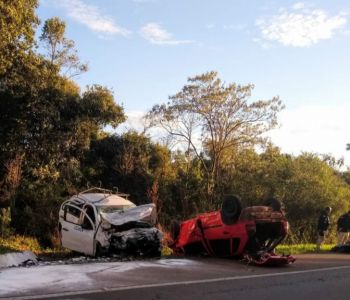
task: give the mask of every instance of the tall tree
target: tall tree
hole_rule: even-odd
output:
[[[74,41],[66,38],[65,36],[66,26],[65,22],[61,20],[57,17],[54,17],[45,21],[40,38],[44,45],[47,50],[47,57],[51,64],[58,67],[62,74],[66,76],[71,77],[75,76],[87,71],[88,67],[87,64],[81,63],[76,51]]]
[[[167,104],[155,105],[147,116],[151,126],[160,126],[169,134],[176,138],[179,143],[186,143],[187,150],[192,150],[201,161],[207,177],[207,192],[210,197],[213,193],[213,189],[219,180],[219,171],[222,167],[224,152],[241,147],[251,146],[264,141],[263,134],[272,128],[277,124],[277,114],[283,107],[279,98],[275,97],[270,100],[261,100],[249,103],[249,99],[254,86],[250,84],[243,86],[233,83],[226,85],[218,78],[218,73],[213,71],[197,76],[188,79],[188,84],[184,86],[180,92],[169,98],[170,100]]]

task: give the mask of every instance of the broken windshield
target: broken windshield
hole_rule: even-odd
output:
[[[126,204],[128,205],[109,206],[97,206],[98,212],[103,213],[112,213],[123,210],[126,210],[135,206],[136,205],[130,204]]]

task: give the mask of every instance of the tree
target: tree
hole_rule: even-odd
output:
[[[87,64],[82,64],[77,54],[74,41],[66,38],[65,33],[66,26],[64,22],[57,17],[55,17],[45,21],[40,38],[44,45],[47,50],[47,57],[53,66],[57,66],[61,70],[62,74],[66,76],[71,77],[75,76],[87,71],[88,67]]]
[[[115,128],[126,119],[124,113],[122,106],[116,104],[113,94],[108,88],[98,85],[91,85],[93,86],[88,86],[86,91],[82,94],[81,104],[82,104],[80,113],[85,116],[87,121],[93,121],[101,131],[105,125],[110,125]]]
[[[39,24],[39,20],[35,14],[35,10],[38,6],[38,0],[0,0],[0,76],[0,83],[1,81],[1,76],[7,72],[17,60],[23,62],[23,56],[34,46],[34,41],[35,27]]]
[[[213,71],[197,76],[188,79],[188,84],[184,86],[180,92],[173,96],[169,97],[170,101],[166,104],[154,106],[147,116],[151,126],[159,126],[176,139],[181,144],[185,143],[188,151],[192,151],[201,162],[207,178],[207,194],[212,197],[213,191],[219,180],[219,172],[223,165],[223,159],[225,151],[232,151],[238,148],[250,147],[264,141],[263,134],[272,128],[277,124],[277,113],[284,107],[277,96],[267,101],[261,100],[248,103],[253,88],[251,84],[243,86],[233,83],[226,85],[218,78],[218,73]]]
[[[252,150],[243,151],[237,154],[235,170],[226,170],[224,177],[227,191],[237,193],[241,198],[245,206],[262,205],[265,199],[272,196],[282,201],[284,205],[287,218],[291,227],[291,234],[288,240],[296,243],[312,242],[316,235],[317,219],[321,210],[328,206],[333,207],[332,219],[336,220],[339,215],[348,210],[350,197],[350,188],[334,166],[330,165],[317,155],[310,153],[304,153],[296,157],[281,153],[278,148],[269,145],[263,152],[259,154]]]
[[[40,39],[48,51],[46,57],[36,51],[35,30],[39,20],[34,13],[39,1],[33,0],[0,0],[0,173],[0,230],[4,230],[11,218],[11,226],[18,232],[38,236],[49,245],[50,236],[57,223],[57,207],[68,194],[79,189],[83,181],[81,166],[84,156],[89,150],[92,141],[107,135],[104,131],[105,126],[117,127],[125,118],[123,108],[116,103],[112,92],[107,88],[96,85],[89,87],[82,94],[76,83],[69,78],[86,70],[86,65],[80,63],[73,42],[65,37],[65,23],[58,18],[53,18],[46,21]]]
[[[85,158],[84,167],[85,177],[89,179],[90,184],[96,185],[100,182],[104,187],[111,188],[117,187],[122,191],[130,194],[134,202],[139,204],[148,202],[149,198],[147,196],[149,190],[153,188],[153,197],[155,194],[155,185],[158,185],[157,189],[157,193],[162,191],[164,186],[162,183],[169,177],[170,169],[170,154],[167,149],[151,142],[149,138],[141,134],[134,132],[127,132],[120,136],[116,135],[108,136],[104,138],[94,140]],[[157,195],[160,204],[162,196]]]

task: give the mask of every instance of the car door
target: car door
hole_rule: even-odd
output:
[[[82,252],[89,255],[95,255],[94,250],[95,252],[95,244],[94,242],[96,230],[96,214],[94,209],[90,204],[86,204],[83,208],[82,210],[81,219],[81,230],[77,235],[80,242],[81,253]]]
[[[64,216],[62,221],[61,219],[62,227],[61,231],[62,241],[62,246],[75,251],[90,255],[94,255],[94,243],[95,225],[91,219],[86,213],[84,209],[73,204],[66,204],[64,208]]]

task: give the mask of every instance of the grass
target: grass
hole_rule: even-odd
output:
[[[294,245],[281,245],[277,246],[276,251],[279,254],[283,254],[281,253],[288,254],[295,254],[312,253],[316,253],[316,245],[314,244],[296,244]],[[325,244],[321,246],[321,253],[330,251],[335,245],[333,244]]]
[[[321,246],[321,250],[320,252],[316,251],[316,244],[295,244],[293,245],[279,245],[276,249],[276,253],[279,254],[296,254],[317,253],[325,253],[330,251],[335,245],[333,244],[325,244]],[[164,245],[162,252],[162,257],[172,256],[173,252],[169,247],[165,246]]]
[[[41,247],[36,238],[29,237],[16,235],[8,238],[4,238],[0,237],[0,254],[11,252],[17,252],[22,251],[29,250],[40,256],[49,257],[68,257],[72,255],[74,256],[71,251],[58,248],[45,248]],[[316,244],[295,244],[293,245],[279,245],[276,249],[277,254],[293,254],[312,253],[316,252]],[[165,257],[171,256],[173,252],[168,246],[164,245],[162,252],[162,256]],[[332,244],[326,244],[321,246],[321,253],[329,251],[335,246]]]
[[[35,238],[27,237],[16,235],[17,236],[13,236],[6,238],[0,238],[0,253],[2,254],[8,252],[16,252],[21,251],[30,250],[36,253],[40,252],[43,250],[40,246],[38,242]]]
[[[169,257],[173,255],[173,250],[167,246],[163,246],[161,253],[161,256],[164,257]]]
[[[49,256],[54,255],[58,255],[63,253],[67,255],[68,251],[57,248],[44,248],[41,246],[36,238],[18,235],[14,235],[6,238],[0,237],[0,254],[4,254],[10,252],[17,252],[24,251],[28,250],[33,252],[38,255]]]

